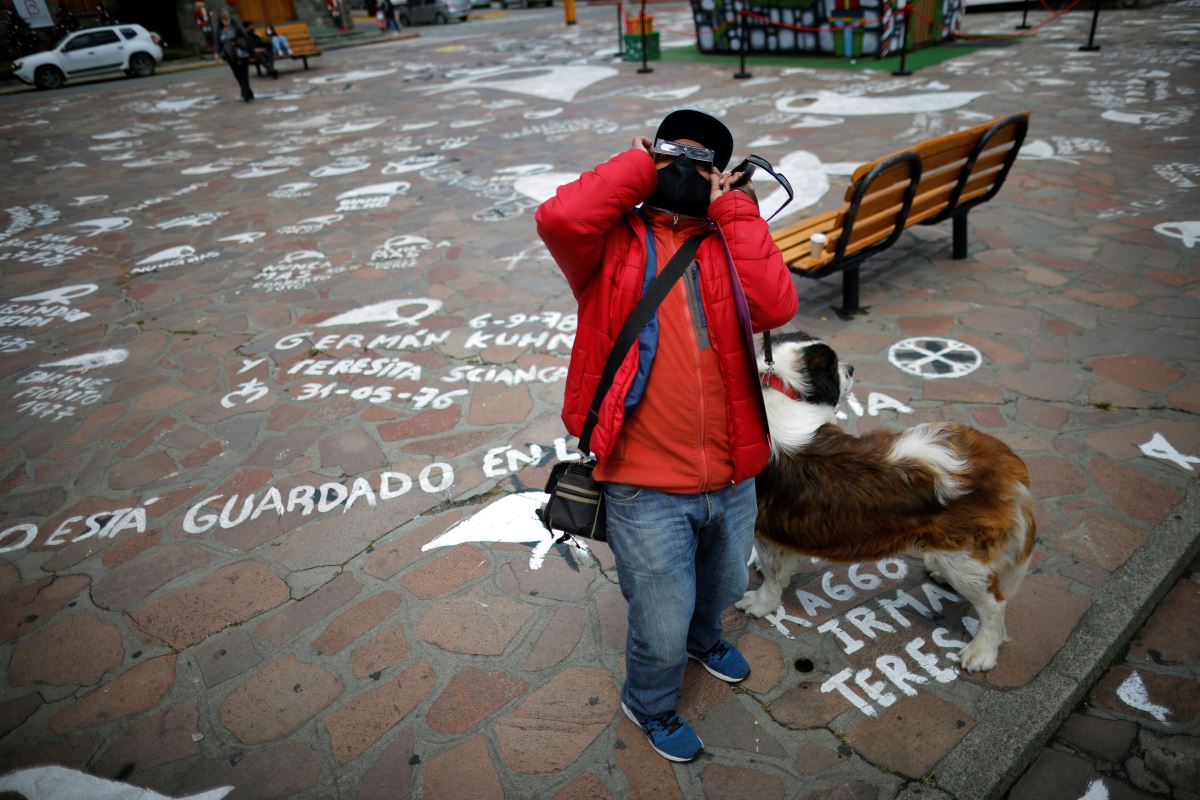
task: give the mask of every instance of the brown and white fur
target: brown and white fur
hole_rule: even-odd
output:
[[[1002,442],[969,426],[952,423],[921,424],[900,433],[873,431],[857,438],[835,425],[835,409],[851,387],[853,368],[840,363],[831,347],[799,332],[774,336],[776,388],[764,387],[764,399],[772,440],[772,460],[757,479],[758,506],[756,549],[764,583],[736,604],[752,616],[763,617],[779,608],[782,595],[806,556],[847,563],[906,555],[921,557],[932,578],[948,584],[973,605],[980,621],[978,633],[960,654],[960,667],[971,672],[994,668],[999,646],[1006,639],[1005,608],[1024,578],[1036,538],[1027,466]],[[760,356],[758,369],[765,374],[767,366]]]

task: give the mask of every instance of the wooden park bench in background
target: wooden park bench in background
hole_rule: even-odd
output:
[[[845,203],[838,209],[788,225],[772,233],[791,271],[815,279],[840,270],[843,274],[843,302],[836,312],[845,317],[859,312],[859,268],[864,260],[892,246],[905,229],[917,224],[936,224],[951,218],[953,227],[953,258],[964,259],[967,253],[967,216],[971,209],[991,199],[1001,189],[1027,132],[1029,112],[1024,112],[928,140],[856,168],[845,194]],[[822,233],[828,238],[818,257],[813,256],[812,235]]]
[[[308,58],[319,56],[323,53],[315,45],[308,27],[307,23],[282,23],[273,25],[277,33],[285,37],[288,41],[292,59],[301,59],[306,70],[308,69]],[[269,48],[271,45],[270,39],[266,32],[265,25],[253,29]],[[261,64],[252,55],[251,60],[260,76],[262,72]],[[288,56],[275,56],[277,61]]]

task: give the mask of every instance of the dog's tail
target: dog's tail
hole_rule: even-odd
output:
[[[939,424],[923,423],[906,430],[894,442],[888,454],[888,460],[894,463],[915,462],[933,472],[935,494],[941,505],[947,505],[970,491],[961,478],[969,465],[968,460],[956,452],[947,442],[950,432],[945,426]]]

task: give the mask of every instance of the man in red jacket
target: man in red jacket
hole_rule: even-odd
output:
[[[570,434],[579,435],[613,342],[643,292],[689,236],[707,232],[691,265],[672,289],[625,358],[600,409],[590,443],[598,462],[596,477],[605,482],[608,541],[616,560],[622,592],[629,605],[623,709],[666,759],[688,762],[703,745],[675,708],[687,658],[694,658],[719,679],[737,683],[749,674],[749,665],[737,650],[722,639],[721,613],[746,591],[756,509],[753,477],[768,463],[769,443],[751,332],[780,327],[795,315],[797,294],[748,182],[733,190],[737,176],[723,173],[733,150],[732,134],[720,120],[696,110],[679,110],[664,118],[653,141],[638,136],[630,149],[558,189],[537,211],[538,232],[568,281],[579,306],[579,323],[566,383],[563,419]]]

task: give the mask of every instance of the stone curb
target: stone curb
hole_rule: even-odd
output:
[[[981,701],[978,718],[987,722],[979,725],[940,761],[934,772],[937,785],[959,800],[999,800],[1036,758],[1065,719],[1121,653],[1137,631],[1200,552],[1200,486],[1194,486],[1149,539],[1115,574],[1095,598],[1092,607],[1061,650],[1033,682],[1018,690],[992,693]]]

